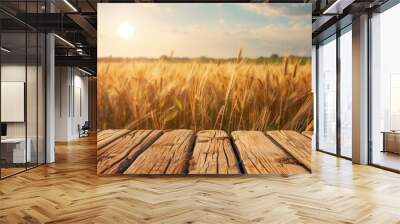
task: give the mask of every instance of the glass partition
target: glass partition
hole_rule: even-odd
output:
[[[324,151],[331,153],[336,153],[336,116],[336,53],[336,36],[334,36],[319,45],[318,50],[318,98],[318,149]]]
[[[37,161],[39,165],[45,163],[46,156],[45,146],[46,148],[45,141],[45,103],[46,95],[45,97],[46,92],[45,90],[46,86],[45,81],[46,81],[45,76],[46,55],[45,48],[46,41],[44,33],[38,33],[38,58],[37,73],[38,71],[37,78],[37,104],[38,102],[37,109],[37,127],[38,131],[37,136]]]
[[[45,60],[46,58],[45,47],[46,42],[44,34],[25,24],[1,12],[0,13],[0,45],[1,49],[0,66],[0,88],[1,92],[0,103],[1,138],[0,151],[0,179],[4,178],[37,166],[37,165],[45,163]],[[25,0],[18,3],[18,12],[21,13],[25,12],[34,13],[43,11],[43,7],[38,6],[43,5],[44,1],[35,1],[29,2],[27,7]],[[6,4],[1,1],[0,6]],[[4,23],[5,19],[8,23]]]
[[[31,152],[26,140],[27,139],[26,110],[26,91],[27,69],[26,65],[27,55],[26,40],[26,32],[4,33],[1,34],[1,44],[2,48],[1,65],[1,119],[2,133],[1,146],[2,168],[1,173],[2,177],[6,177],[22,171],[26,170],[26,163],[31,161]]]
[[[26,106],[27,114],[27,150],[30,151],[30,160],[27,164],[27,168],[33,167],[37,165],[38,155],[37,151],[38,147],[37,135],[38,129],[38,110],[37,106],[38,104],[37,100],[38,96],[38,90],[37,86],[38,82],[38,65],[37,67],[38,59],[38,50],[37,48],[38,36],[36,32],[28,32],[27,35],[27,79],[26,83],[27,87],[27,96],[26,100],[27,108]]]

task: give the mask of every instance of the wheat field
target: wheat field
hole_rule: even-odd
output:
[[[243,59],[239,56],[237,60],[223,62],[191,60],[185,62],[161,59],[153,60],[126,59],[116,60],[104,58],[98,61],[98,124],[100,129],[118,128],[141,129],[168,129],[187,128],[195,130],[214,129],[220,129],[225,130],[229,133],[234,130],[255,130],[290,129],[300,131],[312,129],[313,111],[313,101],[311,89],[311,63],[309,58],[283,58],[277,62],[256,63],[249,60]]]

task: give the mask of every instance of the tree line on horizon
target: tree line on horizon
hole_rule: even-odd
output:
[[[99,61],[115,62],[128,61],[132,60],[148,62],[162,60],[168,62],[188,62],[197,61],[203,63],[228,63],[237,61],[237,57],[225,58],[216,58],[208,57],[204,56],[191,58],[189,57],[178,57],[162,55],[158,58],[142,57],[111,57],[113,56],[99,58]],[[273,54],[268,57],[261,56],[256,58],[245,57],[241,58],[247,62],[259,64],[264,63],[281,63],[286,60],[293,60],[300,61],[300,64],[304,64],[311,60],[311,56],[295,56],[297,55],[282,56],[277,54]]]

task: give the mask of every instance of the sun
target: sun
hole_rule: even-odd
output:
[[[134,34],[134,29],[132,25],[129,23],[125,22],[121,24],[120,24],[118,28],[117,32],[120,37],[125,40],[131,40]]]

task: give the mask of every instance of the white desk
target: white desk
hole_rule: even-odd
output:
[[[1,147],[2,152],[11,151],[12,151],[12,161],[8,161],[10,162],[15,163],[20,163],[31,162],[31,148],[32,142],[30,138],[27,138],[27,142],[26,153],[25,150],[25,138],[6,138],[1,140],[2,149]]]

